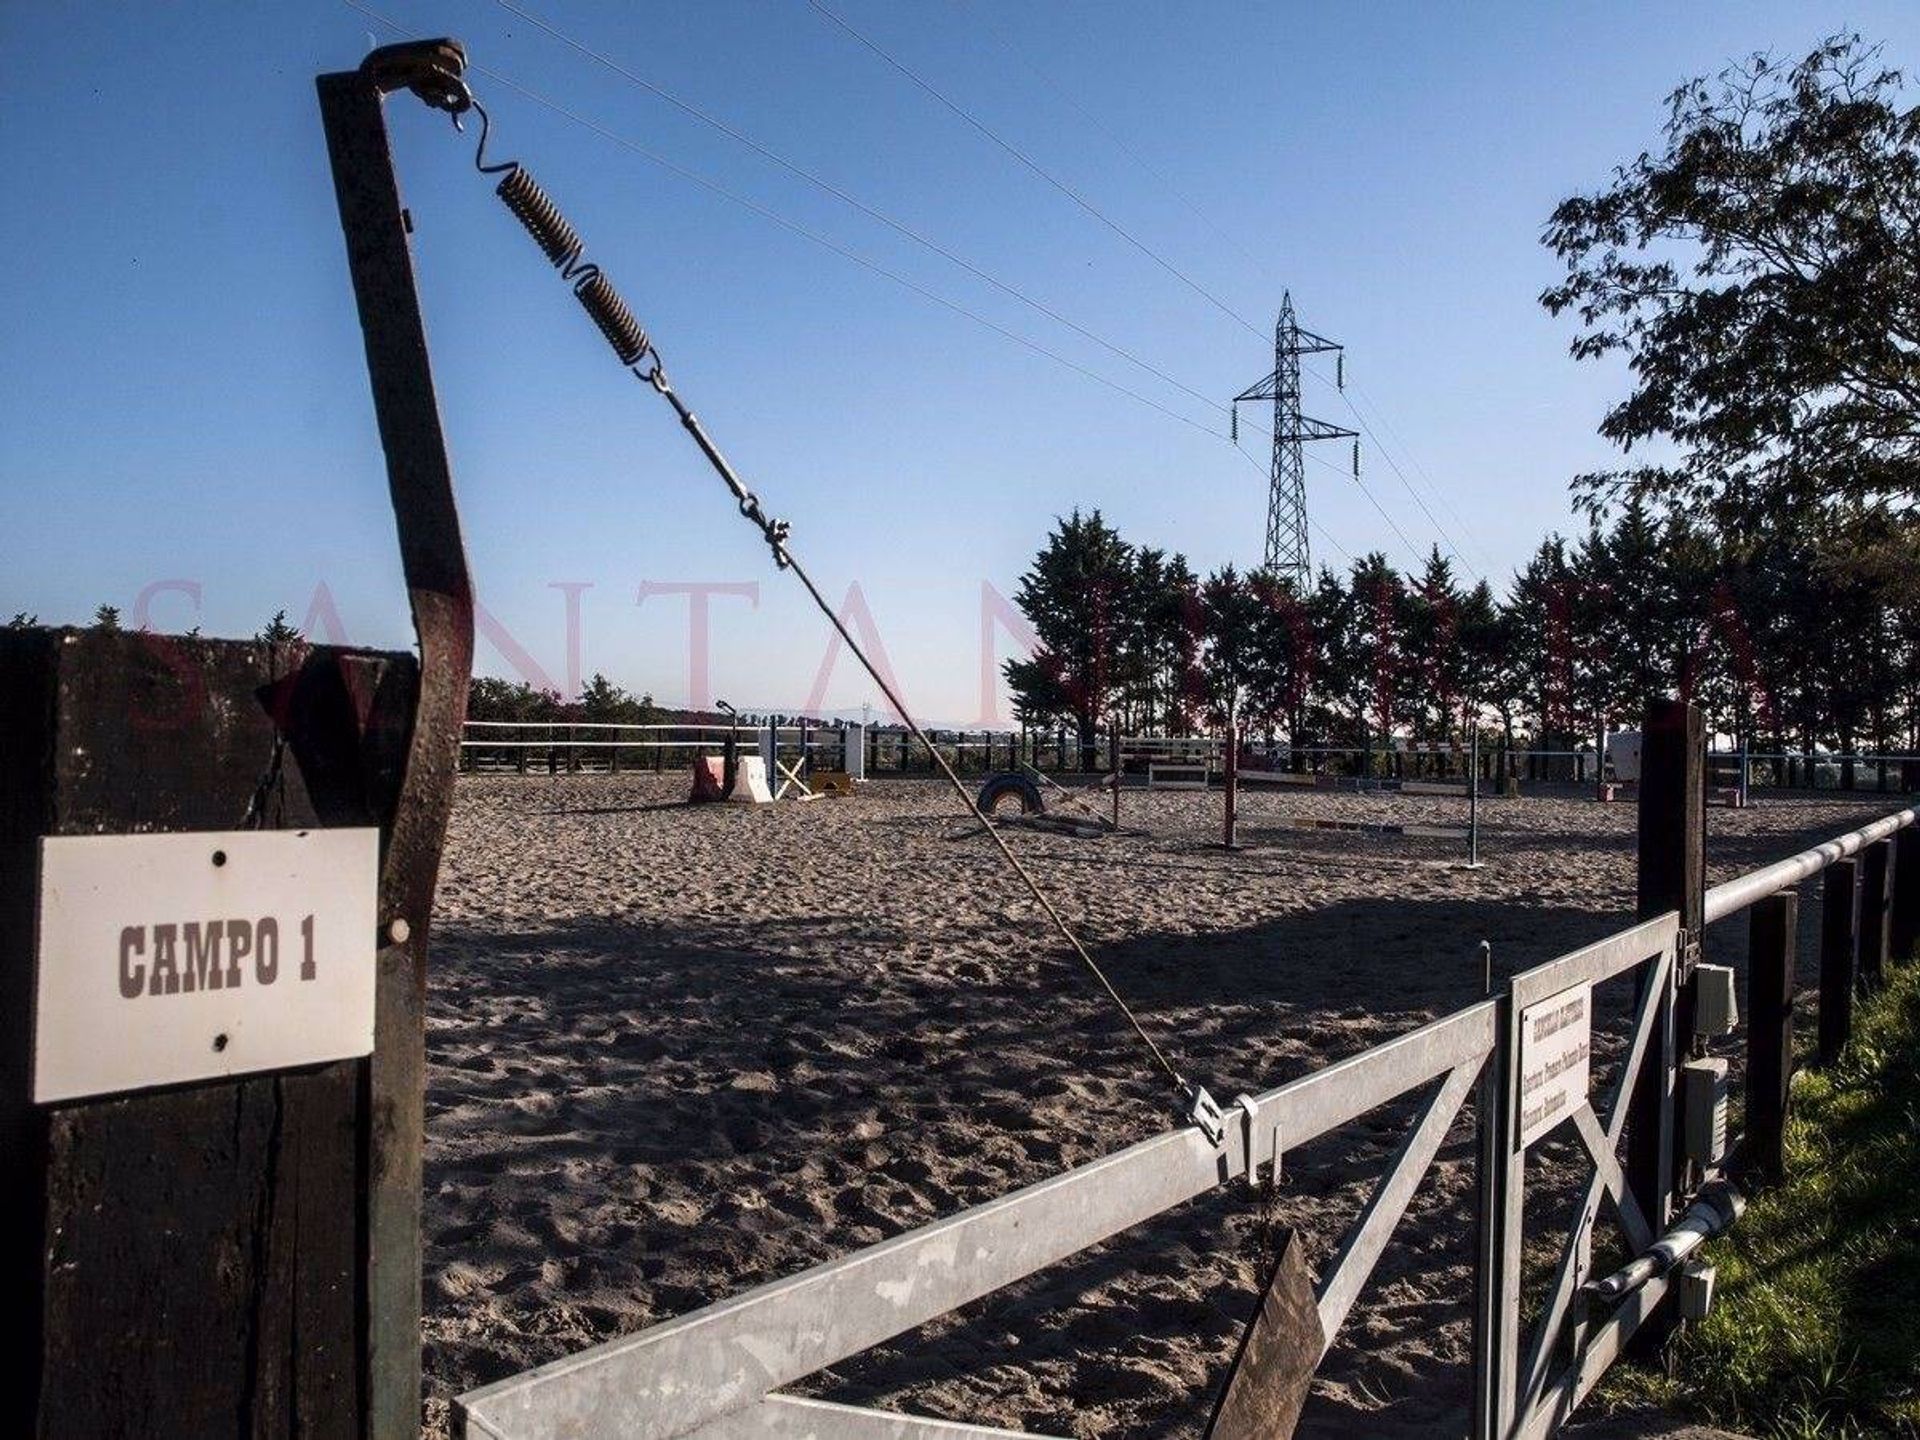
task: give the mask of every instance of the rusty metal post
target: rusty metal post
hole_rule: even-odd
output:
[[[421,1217],[425,1066],[424,1025],[427,942],[439,861],[450,810],[473,651],[473,600],[409,247],[408,224],[392,163],[379,82],[363,71],[319,76],[317,88],[410,600],[420,647],[420,688],[395,824],[383,862],[379,909],[386,943],[378,955],[375,1053],[371,1064],[363,1138],[371,1171],[364,1237],[368,1300],[366,1340],[371,1380],[366,1425],[373,1438],[416,1434],[421,1420]]]

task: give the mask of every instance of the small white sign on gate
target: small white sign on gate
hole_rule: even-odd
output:
[[[1518,1148],[1527,1148],[1587,1102],[1590,1082],[1591,1029],[1591,986],[1583,983],[1522,1009],[1520,1024],[1518,1107]]]
[[[377,829],[342,829],[45,837],[41,846],[33,1099],[44,1103],[362,1056],[373,1049],[378,853]]]

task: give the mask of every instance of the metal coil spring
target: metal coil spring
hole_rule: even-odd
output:
[[[585,247],[579,235],[544,190],[517,162],[508,162],[495,192],[535,241],[548,260],[570,284],[577,299],[625,366],[634,366],[651,348],[647,333],[599,266],[581,260]]]

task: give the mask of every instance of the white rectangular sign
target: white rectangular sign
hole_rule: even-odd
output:
[[[342,829],[45,837],[41,845],[33,1098],[42,1103],[362,1056],[373,1048],[378,866],[378,830]]]
[[[1591,1028],[1591,986],[1583,983],[1524,1008],[1520,1020],[1518,1147],[1524,1150],[1587,1102],[1590,1082]]]

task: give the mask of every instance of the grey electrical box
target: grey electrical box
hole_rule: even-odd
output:
[[[1700,964],[1694,970],[1696,999],[1695,1030],[1699,1035],[1711,1038],[1729,1035],[1738,1025],[1734,970],[1727,966]]]
[[[1683,1319],[1694,1321],[1705,1319],[1710,1311],[1714,1293],[1715,1267],[1700,1261],[1690,1261],[1682,1269],[1678,1278],[1678,1310]]]
[[[1726,1153],[1728,1121],[1728,1062],[1721,1057],[1689,1061],[1681,1068],[1681,1085],[1686,1151],[1689,1158],[1703,1170],[1709,1169]]]

